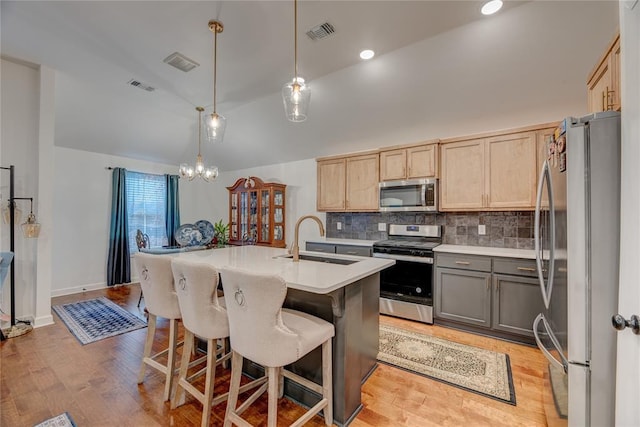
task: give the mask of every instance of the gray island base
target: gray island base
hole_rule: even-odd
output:
[[[331,257],[359,261],[348,265],[343,265],[301,260],[298,264],[279,256],[286,254],[286,250],[251,246],[245,246],[192,253],[182,253],[171,256],[206,262],[219,267],[228,266],[281,275],[287,283],[288,289],[284,306],[311,314],[332,323],[336,329],[333,341],[333,407],[334,423],[340,426],[347,425],[352,421],[361,409],[361,386],[376,367],[379,338],[379,271],[394,264],[393,260],[332,255]],[[321,349],[317,348],[295,363],[286,368],[318,384],[322,384]],[[290,381],[285,378],[284,391],[285,396],[305,406],[311,407],[320,400],[320,396],[314,392]],[[262,367],[245,360],[245,373],[253,377],[262,376]]]

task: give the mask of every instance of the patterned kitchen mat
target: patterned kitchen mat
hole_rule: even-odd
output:
[[[511,404],[516,406],[516,401],[510,364],[509,355],[453,342],[443,339],[413,332],[386,325],[380,325],[380,335],[378,361],[391,365],[422,375],[477,393]]]
[[[146,327],[147,325],[144,321],[104,297],[94,299],[55,306],[51,307],[72,333],[83,345],[117,335]]]
[[[35,427],[76,427],[75,423],[71,417],[66,411],[64,413],[46,420],[34,426]]]

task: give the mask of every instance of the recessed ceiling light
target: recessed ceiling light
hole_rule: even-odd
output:
[[[503,4],[502,0],[491,0],[484,4],[481,10],[481,13],[485,15],[490,15],[495,13],[500,10]]]
[[[366,60],[370,59],[374,57],[375,54],[376,53],[372,50],[367,49],[360,52],[360,58]]]

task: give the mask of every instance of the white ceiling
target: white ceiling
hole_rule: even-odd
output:
[[[460,134],[463,130],[481,129],[489,114],[507,119],[516,111],[534,110],[587,98],[584,79],[617,28],[617,1],[560,1],[508,2],[501,12],[488,18],[480,14],[481,1],[299,1],[299,71],[310,83],[312,91],[309,119],[301,124],[286,121],[279,90],[293,76],[293,1],[5,1],[1,2],[1,49],[3,56],[46,65],[56,70],[56,145],[64,147],[172,164],[193,160],[196,149],[196,106],[212,105],[212,35],[206,23],[215,17],[224,23],[224,32],[218,36],[217,111],[227,117],[227,133],[223,144],[202,151],[224,171]],[[163,63],[163,59],[177,50],[201,65],[187,74]],[[321,41],[311,41],[303,32],[323,22],[331,22],[337,33]],[[367,63],[358,58],[359,50],[373,48],[378,55]],[[126,84],[132,78],[157,88],[153,93]],[[463,118],[465,126],[454,125]]]

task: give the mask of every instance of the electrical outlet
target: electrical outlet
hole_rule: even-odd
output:
[[[484,225],[478,225],[478,235],[486,235],[486,226]]]
[[[387,231],[386,223],[378,223],[378,231]]]
[[[336,224],[337,230],[342,230],[342,222],[337,222]]]

